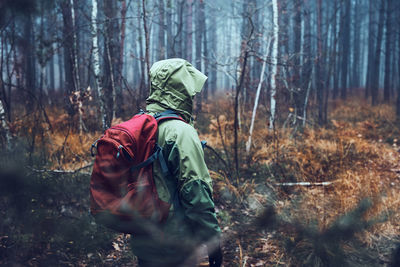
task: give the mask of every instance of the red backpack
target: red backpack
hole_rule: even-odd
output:
[[[90,211],[97,221],[115,230],[126,233],[136,233],[135,223],[146,222],[163,223],[167,218],[171,204],[160,199],[158,195],[153,176],[153,162],[158,159],[164,176],[168,175],[168,168],[161,148],[157,143],[157,130],[159,122],[171,119],[185,120],[170,110],[152,116],[143,112],[136,115],[129,120],[108,129],[104,132],[103,136],[94,142],[91,149],[92,155],[94,156],[93,150],[97,147],[97,152],[90,183]]]

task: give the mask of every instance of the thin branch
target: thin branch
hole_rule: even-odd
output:
[[[337,180],[333,181],[323,182],[291,182],[281,183],[277,183],[274,185],[281,186],[325,186],[332,185],[337,182],[339,181]]]
[[[63,174],[75,174],[85,169],[92,167],[94,163],[91,163],[89,164],[74,170],[62,170],[58,169],[54,170],[44,169],[37,169],[30,166],[27,166],[27,168],[37,173],[46,173]]]

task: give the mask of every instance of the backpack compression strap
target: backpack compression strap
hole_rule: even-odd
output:
[[[159,160],[163,175],[167,175],[169,171],[163,153],[162,154],[163,149],[157,143],[156,145],[155,152],[146,160],[141,163],[131,167],[131,171],[135,171],[147,166],[152,163],[157,159],[159,159]]]

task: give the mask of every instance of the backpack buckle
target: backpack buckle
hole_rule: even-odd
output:
[[[100,139],[99,137],[91,146],[90,150],[92,158],[93,157],[95,156],[94,149],[95,148],[97,148],[97,143]]]

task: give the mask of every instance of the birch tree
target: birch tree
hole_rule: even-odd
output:
[[[276,83],[277,67],[278,45],[279,36],[278,13],[278,5],[277,0],[272,0],[273,14],[273,40],[271,58],[271,63],[272,63],[270,83],[271,83],[270,88],[271,86],[270,101],[270,121],[269,128],[273,130],[275,120],[276,106]]]
[[[263,62],[259,83],[257,88],[255,100],[252,115],[249,133],[249,137],[247,142],[246,145],[246,153],[248,154],[250,151],[250,149],[252,141],[252,135],[254,128],[254,124],[257,110],[259,101],[259,98],[263,82],[264,82],[264,76],[266,64],[266,61],[270,47],[271,40],[269,38],[266,48],[265,56]]]
[[[102,86],[100,75],[100,66],[98,40],[97,17],[97,0],[92,0],[91,26],[92,42],[92,51],[93,55],[92,56],[95,81],[94,81],[97,88],[98,96],[99,97],[100,111],[102,122],[102,129],[104,130],[109,127],[105,108],[104,93]]]
[[[6,114],[5,109],[4,109],[2,100],[0,98],[0,134],[4,135],[5,139],[6,147],[7,150],[11,149],[11,133],[10,135],[8,124],[6,120]]]
[[[74,0],[70,0],[71,12],[72,25],[73,43],[72,49],[73,49],[72,53],[73,61],[73,69],[72,69],[74,77],[73,76],[74,86],[75,90],[80,90],[80,82],[78,66],[78,62],[77,43],[77,35],[76,22],[76,18],[74,6]],[[81,122],[81,113],[80,115],[80,122]],[[80,123],[80,127],[81,127],[81,123]]]
[[[80,85],[80,81],[78,63],[78,56],[77,39],[76,18],[74,4],[74,0],[70,0],[71,11],[72,27],[73,41],[72,52],[71,56],[73,57],[73,67],[72,69],[74,86],[75,90],[74,94],[78,95],[77,100],[78,104],[79,128],[79,133],[81,134],[83,130],[84,126],[83,117],[83,101],[82,97],[84,93]]]

